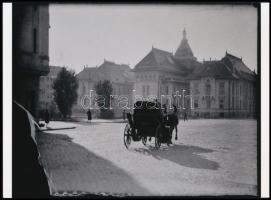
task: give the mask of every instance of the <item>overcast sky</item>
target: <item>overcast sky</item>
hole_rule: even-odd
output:
[[[243,58],[243,62],[251,69],[257,69],[257,9],[251,6],[183,5],[124,5],[70,4],[59,5],[55,4],[51,4],[49,9],[50,15],[49,47],[50,61],[50,65],[62,66],[64,65],[78,72],[82,70],[84,65],[88,65],[88,67],[94,67],[101,64],[105,59],[118,63],[129,64],[132,68],[151,50],[152,45],[157,48],[172,52],[175,52],[182,38],[182,30],[186,28],[188,41],[193,52],[199,61],[211,59],[221,59],[225,54],[226,49],[230,53]]]

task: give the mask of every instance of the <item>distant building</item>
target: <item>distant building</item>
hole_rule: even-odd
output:
[[[48,52],[49,40],[49,8],[48,3],[41,3],[37,4],[33,3],[13,3],[13,40],[12,44],[13,50],[13,99],[17,101],[27,108],[34,116],[37,116],[38,101],[39,95],[39,77],[48,74],[49,70],[49,56]]]
[[[189,76],[190,84],[190,92],[193,97],[194,109],[190,110],[192,115],[202,117],[251,117],[255,115],[256,111],[256,74],[249,69],[242,61],[243,60],[226,52],[225,57],[218,61],[205,61],[201,66],[194,70],[192,74]]]
[[[186,97],[181,105],[180,113],[185,112],[194,117],[247,117],[254,116],[257,110],[256,103],[257,96],[256,85],[256,74],[249,69],[243,62],[242,59],[227,53],[225,57],[218,61],[210,61],[198,62],[191,49],[188,43],[185,29],[183,32],[183,38],[179,46],[174,54],[169,52],[152,47],[151,51],[135,66],[134,70],[136,78],[134,87],[137,95],[141,95],[146,98],[152,96],[164,104],[173,105],[171,104],[179,105],[176,97],[178,94]]]
[[[49,74],[46,76],[42,76],[40,77],[39,92],[39,110],[43,110],[47,109],[53,111],[57,111],[57,106],[54,100],[54,93],[53,84],[59,72],[61,71],[62,67],[56,66],[51,66],[49,67],[50,71]]]
[[[81,105],[82,98],[86,95],[90,96],[90,90],[93,90],[93,95],[96,95],[95,90],[95,86],[99,81],[103,81],[108,80],[111,82],[113,89],[112,95],[125,95],[129,97],[129,102],[132,99],[134,75],[129,66],[124,64],[117,64],[110,61],[105,60],[99,67],[85,67],[82,71],[77,74],[78,84],[79,82],[78,93],[78,98],[77,103],[74,108],[74,113],[86,113],[86,110],[83,109]],[[122,117],[122,109],[118,109],[117,102],[118,104],[118,99],[112,99],[112,106],[114,113],[114,117]],[[99,114],[99,110],[95,109],[93,112],[94,116]]]
[[[157,99],[163,104],[175,104],[176,106],[177,101],[176,94],[183,95],[183,91],[185,90],[184,94],[187,95],[189,94],[189,82],[186,78],[195,68],[201,65],[194,56],[192,51],[188,43],[186,36],[186,32],[184,29],[183,34],[183,38],[179,46],[174,54],[169,52],[152,47],[151,51],[137,64],[135,66],[134,71],[136,75],[136,79],[135,86],[136,94],[146,97],[150,95]],[[185,105],[181,105],[184,107],[188,107],[188,101],[186,100]]]

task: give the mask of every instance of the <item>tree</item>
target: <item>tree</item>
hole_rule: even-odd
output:
[[[77,98],[77,94],[78,82],[74,71],[69,70],[69,72],[64,66],[59,73],[53,85],[54,93],[54,99],[58,107],[58,108],[62,115],[64,119],[71,115],[72,109],[72,105],[76,102]]]
[[[112,110],[109,110],[110,106],[110,95],[112,94],[113,90],[112,84],[107,80],[103,81],[99,81],[95,86],[95,89],[96,93],[98,96],[98,98],[96,98],[96,102],[98,105],[100,109],[100,117],[103,118],[113,118],[113,114]]]

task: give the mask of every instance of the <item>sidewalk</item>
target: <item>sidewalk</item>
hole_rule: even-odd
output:
[[[50,121],[48,125],[40,128],[42,130],[47,130],[49,131],[51,129],[63,129],[61,128],[65,129],[69,128],[76,127],[79,125],[73,122],[59,121]],[[45,124],[44,120],[39,122]]]
[[[92,123],[90,122],[101,123],[121,123],[125,122],[126,124],[127,120],[124,121],[123,119],[102,119],[94,118],[96,119],[91,119],[93,120],[89,121],[86,119],[79,120],[82,122],[88,122]]]

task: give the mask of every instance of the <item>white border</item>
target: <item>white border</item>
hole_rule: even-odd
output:
[[[270,68],[269,61],[269,3],[261,3],[261,197],[266,198],[270,196],[269,185],[270,178],[269,175],[269,150],[270,146],[269,141],[269,113],[269,102],[270,104],[269,97],[269,66]]]
[[[12,110],[12,48],[11,50],[12,42],[12,3],[3,3],[3,73],[3,198],[12,198],[12,124],[12,116],[11,118]],[[269,184],[269,146],[270,148],[269,139],[269,70],[269,3],[261,3],[261,193],[261,197],[270,197]]]
[[[12,53],[12,3],[3,3],[3,36],[2,34],[3,40],[3,98],[3,198],[12,198],[12,111]]]

